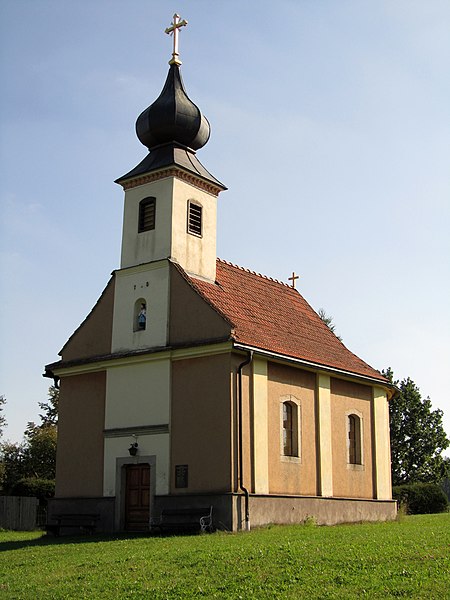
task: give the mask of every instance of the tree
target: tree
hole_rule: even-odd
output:
[[[40,427],[44,427],[50,425],[57,425],[58,419],[59,393],[59,389],[55,386],[50,386],[48,393],[49,394],[49,398],[47,402],[40,402],[39,407],[43,412],[43,414],[40,414],[41,423]]]
[[[333,322],[333,317],[329,315],[327,315],[326,311],[322,308],[318,309],[318,314],[321,319],[327,326],[334,335],[342,342],[342,338],[335,331],[335,326]]]
[[[6,425],[7,424],[5,416],[1,413],[3,413],[3,408],[6,402],[6,398],[2,395],[0,397],[0,438],[2,437],[3,433],[3,429]]]
[[[1,445],[0,476],[0,486],[3,494],[10,494],[16,482],[24,476],[23,454],[23,446],[20,444],[6,442]]]
[[[392,477],[392,485],[423,482],[439,482],[450,474],[450,461],[442,456],[442,452],[450,445],[450,441],[445,433],[442,422],[443,411],[439,409],[433,410],[429,396],[423,400],[419,389],[409,377],[401,381],[394,381],[393,370],[389,368],[382,373],[399,388],[399,393],[390,402],[389,406],[391,445]]]
[[[50,480],[55,478],[57,430],[55,425],[37,426],[29,422],[25,435],[25,443],[22,454],[23,468],[24,476]]]
[[[4,494],[13,493],[19,481],[33,480],[50,481],[55,479],[56,455],[57,423],[59,391],[55,386],[50,386],[48,401],[39,403],[39,407],[44,412],[40,416],[41,423],[37,425],[33,422],[28,423],[24,436],[22,444],[2,443],[0,450],[0,482]]]

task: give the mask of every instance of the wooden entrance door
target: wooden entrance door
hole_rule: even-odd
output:
[[[125,529],[133,531],[141,531],[148,530],[149,526],[150,510],[150,466],[147,464],[138,464],[136,465],[128,465],[126,468],[126,490],[125,513]]]

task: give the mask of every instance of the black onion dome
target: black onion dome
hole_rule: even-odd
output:
[[[202,114],[198,107],[190,100],[185,91],[178,64],[171,64],[164,87],[160,95],[154,103],[140,114],[136,122],[136,132],[139,140],[150,150],[157,146],[170,143],[174,143],[189,147],[195,151],[206,144],[210,136],[210,126],[208,121]]]

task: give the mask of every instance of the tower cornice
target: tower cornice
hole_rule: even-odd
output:
[[[224,187],[220,187],[198,177],[189,172],[177,167],[170,167],[156,171],[155,171],[122,181],[117,182],[122,186],[124,190],[127,190],[156,181],[170,177],[175,177],[192,185],[203,191],[211,194],[217,197],[220,192],[223,191]]]

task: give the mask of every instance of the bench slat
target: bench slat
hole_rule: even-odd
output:
[[[95,531],[97,522],[100,518],[100,514],[95,514],[85,513],[81,514],[75,513],[66,513],[64,514],[54,514],[51,518],[57,522],[55,523],[50,523],[46,524],[46,530],[51,532],[58,536],[59,536],[62,527],[67,527],[72,528],[77,527],[81,529],[85,529],[91,533]]]
[[[213,506],[208,507],[190,508],[163,508],[159,517],[151,518],[151,527],[160,529],[167,528],[189,528],[200,527],[202,532],[212,529],[212,516]]]

